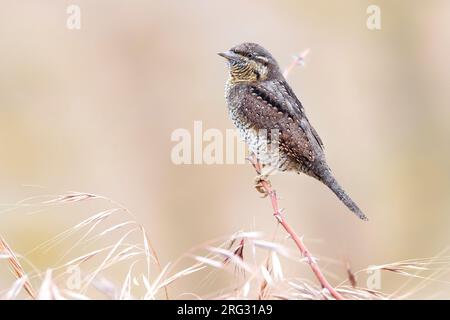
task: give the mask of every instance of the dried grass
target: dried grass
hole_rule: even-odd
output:
[[[82,193],[70,193],[40,202],[43,207],[68,205],[89,200],[106,201],[114,207],[97,213],[33,249],[44,252],[56,246],[76,240],[65,253],[57,266],[50,266],[42,272],[31,270],[28,275],[21,263],[22,257],[14,252],[4,239],[0,237],[0,266],[6,262],[16,278],[9,286],[0,289],[0,299],[123,299],[173,299],[191,297],[198,299],[280,299],[323,300],[334,299],[327,290],[302,277],[299,267],[293,276],[284,267],[286,259],[299,265],[307,266],[308,260],[298,258],[298,254],[294,249],[283,244],[285,239],[267,238],[260,232],[240,232],[213,240],[193,248],[180,257],[162,267],[156,252],[143,226],[138,223],[127,209],[104,197]],[[356,272],[352,271],[348,259],[343,264],[343,270],[347,270],[347,277],[335,289],[347,299],[406,299],[419,292],[431,282],[447,283],[439,279],[449,270],[450,258],[445,251],[433,258],[415,259],[374,266]],[[213,281],[209,278],[212,273],[224,273],[230,279],[229,285],[216,292],[203,295],[194,292],[171,297],[168,291],[183,279],[195,274],[203,279],[201,285],[208,285]],[[402,287],[389,294],[358,286],[357,275],[369,271],[377,271],[407,278]],[[111,279],[107,271],[119,265],[126,270],[123,279]],[[79,286],[74,286],[74,274],[69,270],[79,270]],[[84,253],[68,258],[74,251]],[[107,238],[113,239],[108,243],[100,245]],[[108,221],[112,216],[116,216],[117,221]],[[40,290],[35,293],[32,284]],[[40,206],[33,202],[33,208]]]

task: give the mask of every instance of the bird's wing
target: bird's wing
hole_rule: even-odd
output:
[[[278,94],[283,100],[288,101],[289,111],[297,117],[302,118],[306,120],[305,126],[302,128],[305,130],[310,130],[313,136],[319,147],[323,150],[324,147],[323,142],[317,132],[311,124],[306,116],[304,109],[302,104],[286,81],[282,80],[277,80],[271,85],[268,86],[273,86],[275,92],[278,92]]]
[[[302,162],[307,161],[314,161],[321,149],[320,144],[315,136],[315,134],[304,113],[303,108],[300,103],[296,103],[296,98],[291,96],[288,90],[281,84],[273,81],[269,83],[259,83],[247,87],[248,91],[242,102],[242,108],[247,118],[255,129],[278,129],[280,132],[280,148],[282,148],[291,156]]]

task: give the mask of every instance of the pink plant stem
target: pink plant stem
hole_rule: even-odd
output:
[[[300,55],[294,57],[294,59],[291,64],[287,67],[283,73],[283,75],[286,79],[287,78],[289,74],[293,69],[295,66],[304,64],[304,61],[307,55],[309,54],[310,50],[311,49],[307,49],[300,54]]]
[[[275,189],[273,190],[269,182],[264,180],[263,179],[260,183],[266,193],[270,196],[272,207],[274,211],[274,215],[277,220],[283,227],[296,244],[302,255],[307,258],[309,264],[314,274],[319,282],[323,288],[327,289],[333,297],[337,300],[345,300],[345,298],[333,288],[327,280],[313,257],[310,252],[301,239],[283,217],[279,209],[278,202]],[[250,160],[258,174],[261,174],[261,165],[253,156]]]

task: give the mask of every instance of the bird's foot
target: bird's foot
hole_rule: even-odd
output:
[[[262,194],[263,194],[263,198],[267,197],[269,194],[266,187],[271,187],[271,184],[267,174],[260,174],[254,178],[254,186],[257,191]]]

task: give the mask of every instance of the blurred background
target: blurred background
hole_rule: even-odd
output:
[[[261,200],[253,187],[254,169],[249,165],[175,165],[171,160],[171,132],[182,127],[193,133],[194,120],[202,121],[203,128],[232,129],[224,98],[224,85],[228,76],[225,62],[215,54],[243,41],[259,42],[276,57],[283,68],[292,63],[292,56],[310,48],[305,67],[296,67],[289,76],[289,82],[304,105],[310,120],[323,139],[329,163],[339,181],[370,218],[368,223],[359,222],[323,185],[304,175],[276,175],[272,179],[290,223],[302,234],[315,254],[340,262],[347,256],[355,271],[374,264],[435,256],[448,247],[450,240],[450,99],[448,58],[450,54],[450,1],[436,0],[424,2],[403,0],[289,1],[81,1],[42,1],[0,0],[0,204],[0,233],[15,250],[45,271],[65,249],[48,254],[31,249],[96,212],[97,208],[34,212],[33,208],[11,210],[16,202],[32,196],[63,193],[72,190],[98,194],[124,204],[146,229],[163,265],[174,260],[192,247],[239,230],[260,231],[270,235],[275,225],[268,200]],[[449,284],[433,281],[417,297],[450,297]],[[81,8],[81,30],[68,30],[66,8],[73,3]],[[366,8],[372,4],[381,7],[381,30],[368,30]],[[383,277],[380,291],[391,292],[406,280],[399,277]],[[194,276],[173,289],[174,295],[191,290],[198,279]],[[323,264],[340,279],[346,279],[345,268],[339,263]],[[0,284],[6,284],[6,265],[1,265]],[[311,278],[309,271],[296,276]],[[362,273],[360,279],[364,285],[366,275]],[[450,280],[445,274],[440,280]]]

